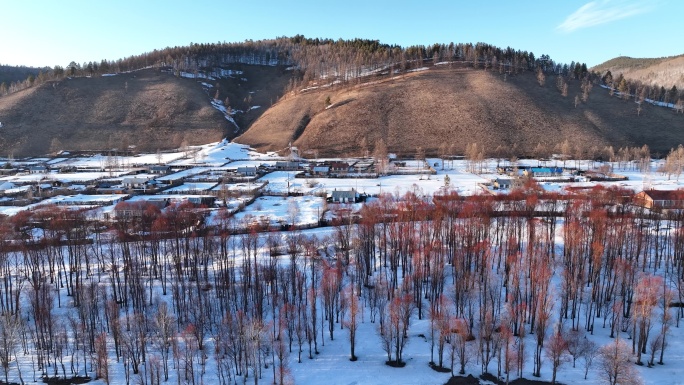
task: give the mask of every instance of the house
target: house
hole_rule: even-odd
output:
[[[492,183],[494,188],[497,189],[508,189],[512,188],[513,182],[514,181],[510,178],[496,178]]]
[[[48,172],[48,168],[44,165],[31,165],[33,166],[29,166],[29,173],[32,174],[43,174]]]
[[[236,172],[242,176],[248,176],[246,177],[252,176],[256,176],[257,174],[257,167],[255,166],[245,166],[241,167],[238,167]]]
[[[330,167],[328,166],[314,166],[312,169],[312,174],[318,176],[327,176],[330,171]]]
[[[365,172],[369,172],[374,163],[372,160],[370,161],[359,161],[355,163],[352,167],[352,172],[360,173]]]
[[[205,206],[209,207],[213,207],[216,200],[216,197],[212,196],[194,196],[192,197],[188,197],[188,202],[192,203],[192,204]]]
[[[4,193],[7,190],[15,189],[17,187],[14,183],[8,182],[2,182],[4,183],[0,183],[0,193]]]
[[[349,164],[345,162],[331,162],[330,167],[330,172],[338,174],[343,173],[341,174],[346,174],[349,170]]]
[[[6,164],[5,168],[0,168],[0,175],[3,176],[14,175],[18,173],[18,169],[14,168],[11,168],[11,166],[7,166]]]
[[[169,200],[167,199],[160,198],[158,199],[150,199],[146,200],[147,204],[156,207],[161,210],[165,208],[169,205]]]
[[[165,175],[169,173],[170,171],[170,167],[166,165],[154,165],[149,168],[149,173],[159,175]]]
[[[124,187],[131,189],[144,189],[147,187],[147,183],[150,179],[151,178],[131,176],[133,177],[127,177],[123,178],[122,183]]]
[[[356,203],[359,195],[354,189],[350,190],[336,190],[332,192],[331,202],[336,203]]]
[[[287,171],[294,171],[299,169],[299,164],[298,162],[288,161],[277,161],[275,165],[276,170]]]
[[[525,170],[527,176],[540,177],[549,177],[558,176],[562,175],[563,171],[562,167],[532,167],[528,170]]]
[[[684,190],[651,190],[643,190],[634,196],[634,203],[638,206],[650,209],[660,210],[665,209],[684,209]]]
[[[149,199],[151,200],[139,201],[122,201],[116,204],[114,211],[114,216],[117,218],[137,218],[142,217],[146,210],[150,207],[155,207],[161,210],[169,205],[169,199]]]

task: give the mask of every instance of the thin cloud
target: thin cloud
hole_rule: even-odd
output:
[[[556,27],[557,30],[565,33],[569,33],[579,29],[585,28],[607,23],[641,14],[650,10],[652,3],[641,1],[634,2],[622,1],[601,0],[599,1],[592,1],[584,5],[565,19],[561,24]]]

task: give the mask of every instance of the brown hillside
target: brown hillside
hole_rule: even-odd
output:
[[[633,80],[638,80],[645,84],[663,86],[668,89],[674,85],[679,89],[684,89],[684,54],[680,56],[650,59],[644,59],[625,57],[618,57],[605,62],[592,68],[593,71],[597,71],[603,74],[607,71],[610,70],[614,77],[621,73],[627,78]]]
[[[267,111],[236,141],[252,145],[262,150],[281,150],[290,142],[304,150],[318,149],[320,155],[360,154],[359,144],[365,139],[371,150],[374,144],[382,137],[390,151],[413,154],[419,145],[429,153],[436,153],[442,144],[453,145],[454,150],[462,153],[469,142],[484,145],[491,155],[497,146],[509,149],[516,147],[516,155],[532,154],[539,143],[549,150],[567,138],[571,144],[585,147],[612,145],[616,147],[647,144],[656,152],[662,153],[684,141],[684,116],[675,114],[670,110],[645,105],[639,117],[636,103],[609,96],[606,90],[595,86],[587,103],[574,107],[574,96],[580,93],[578,83],[571,83],[568,97],[562,97],[555,87],[554,78],[548,77],[545,87],[540,87],[532,74],[504,78],[497,72],[463,68],[443,68],[433,67],[429,70],[351,87],[310,91],[284,98]],[[325,110],[325,100],[330,95],[333,106]]]
[[[16,156],[38,155],[59,150],[106,150],[134,145],[138,151],[177,148],[184,142],[188,144],[201,144],[236,135],[236,127],[226,120],[222,114],[210,105],[218,87],[221,101],[228,97],[233,109],[247,110],[249,106],[268,105],[280,95],[289,77],[282,70],[272,67],[238,66],[245,74],[217,80],[179,78],[158,69],[151,69],[105,77],[75,78],[34,87],[0,98],[0,121],[4,126],[0,131],[0,154],[7,155],[12,153]],[[239,126],[246,126],[263,112],[263,107],[234,116]],[[207,91],[200,85],[201,80],[214,86]],[[250,94],[253,99],[248,106],[245,98]]]

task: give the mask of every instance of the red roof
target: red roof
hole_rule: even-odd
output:
[[[677,201],[684,200],[684,190],[644,190],[643,192],[649,196],[649,197],[655,201]]]

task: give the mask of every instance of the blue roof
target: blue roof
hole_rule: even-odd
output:
[[[533,167],[529,170],[534,173],[548,173],[561,174],[563,171],[563,169],[559,167]]]

